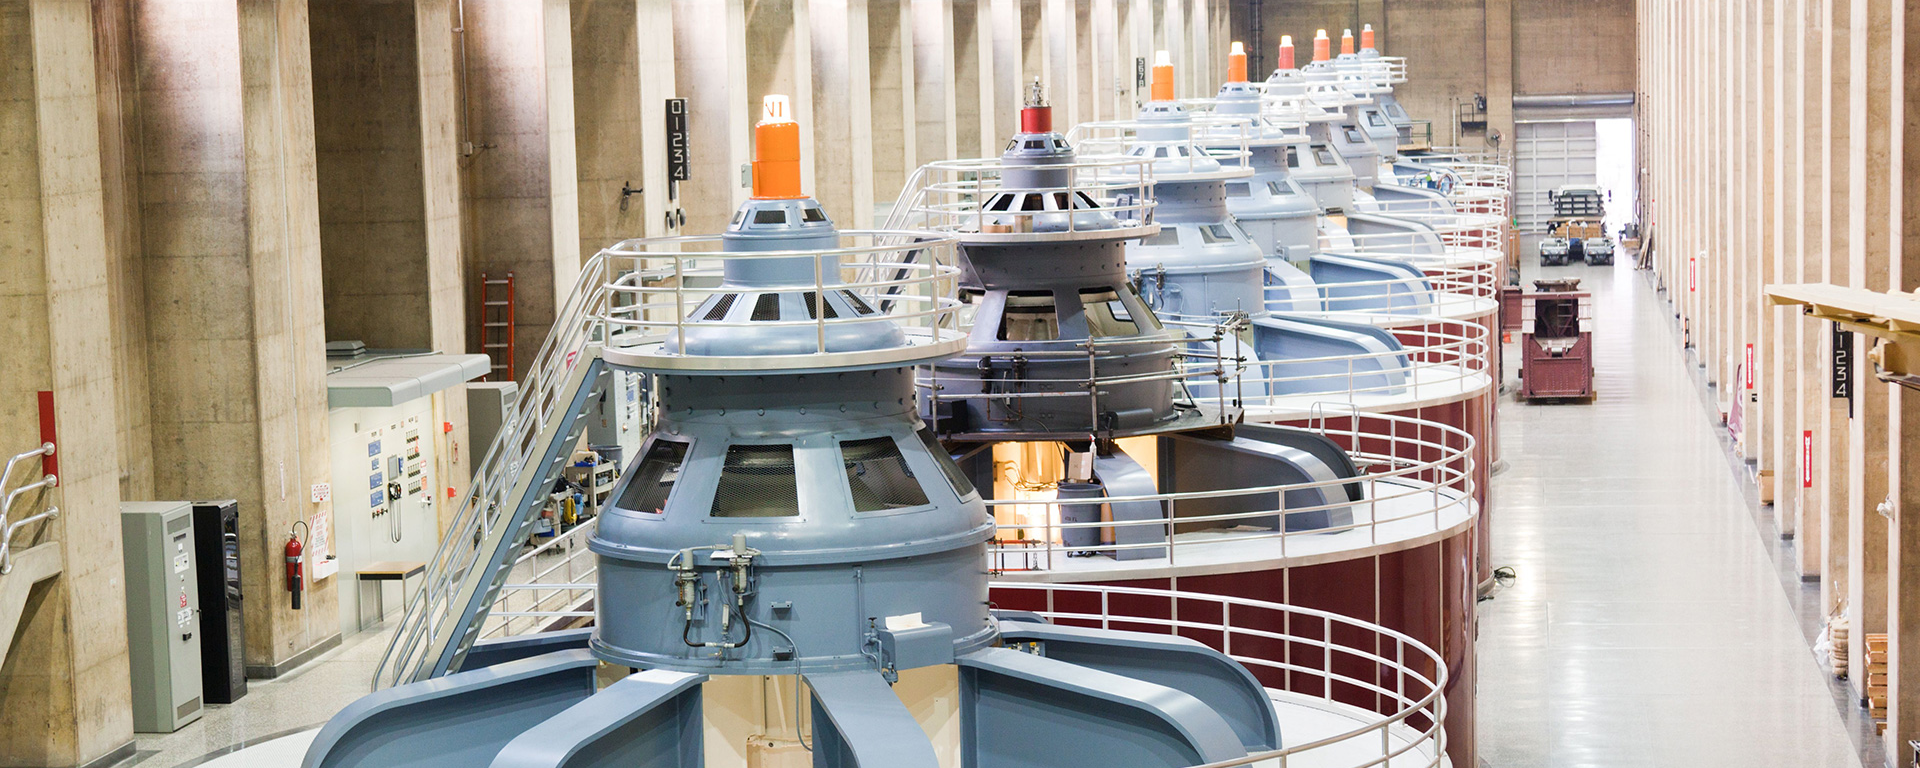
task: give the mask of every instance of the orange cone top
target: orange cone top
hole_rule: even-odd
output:
[[[1330,59],[1330,42],[1325,29],[1317,30],[1314,45],[1313,62],[1322,62]]]
[[[782,95],[767,95],[763,101],[763,115],[755,130],[755,149],[752,167],[752,196],[756,199],[798,199],[806,196],[801,188],[799,124],[792,118],[789,97]]]
[[[1356,53],[1355,48],[1355,40],[1351,29],[1344,29],[1341,41],[1341,53],[1344,55],[1351,55]]]
[[[1284,71],[1293,70],[1297,68],[1295,57],[1295,48],[1291,35],[1284,35],[1279,47],[1278,62],[1278,69]]]
[[[1163,50],[1156,53],[1156,62],[1153,68],[1151,88],[1151,101],[1173,101],[1175,97],[1175,91],[1173,79],[1174,74],[1170,54]]]
[[[1365,24],[1361,34],[1361,46],[1363,50],[1376,48],[1376,42],[1375,31],[1370,24]]]
[[[1248,81],[1248,70],[1247,56],[1243,43],[1235,41],[1231,45],[1229,56],[1227,81],[1231,83],[1243,83]]]

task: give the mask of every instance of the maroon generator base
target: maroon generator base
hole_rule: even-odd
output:
[[[1476,592],[1473,568],[1477,546],[1471,524],[1446,536],[1393,551],[1361,553],[1347,559],[1263,570],[1143,579],[1083,582],[1114,586],[1192,592],[1267,601],[1329,612],[1382,625],[1410,636],[1438,652],[1447,664],[1447,752],[1454,766],[1478,766],[1475,754],[1475,654]],[[1356,686],[1333,683],[1331,692],[1325,679],[1258,667],[1254,673],[1270,688],[1323,697],[1385,714],[1393,712],[1396,705]],[[1177,610],[1179,620],[1219,624],[1220,604],[1201,601],[1173,601],[1163,597],[1108,595],[1107,615],[1166,620]],[[1050,608],[1033,589],[996,589],[991,595],[996,607],[1005,610],[1049,610],[1100,614],[1102,594],[1057,592]],[[1270,648],[1253,647],[1258,641],[1239,636],[1230,652],[1247,655],[1276,654],[1308,666],[1322,663],[1323,649],[1311,644],[1272,639]],[[1342,655],[1333,660],[1336,673],[1393,688],[1390,667]],[[1260,627],[1238,612],[1232,623],[1308,639],[1321,639],[1324,627],[1299,625]],[[1181,634],[1224,651],[1219,631],[1188,627]],[[1372,642],[1352,628],[1333,625],[1335,643]],[[1122,621],[1112,621],[1114,630],[1165,631],[1154,625],[1128,626]]]

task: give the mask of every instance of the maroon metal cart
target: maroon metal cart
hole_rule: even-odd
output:
[[[1592,310],[1590,294],[1577,290],[1579,279],[1535,281],[1536,291],[1524,294],[1521,300],[1521,385],[1518,396],[1527,400],[1556,399],[1590,399],[1595,396],[1591,330]]]

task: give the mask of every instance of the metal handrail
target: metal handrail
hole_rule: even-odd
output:
[[[0,574],[11,573],[13,568],[11,548],[11,543],[16,532],[21,528],[34,523],[55,518],[59,515],[59,508],[55,506],[50,506],[41,512],[11,523],[6,526],[4,533],[0,535]]]
[[[6,462],[4,470],[0,470],[0,487],[5,487],[6,483],[10,482],[12,474],[17,465],[26,460],[33,459],[54,455],[56,448],[53,442],[43,442],[39,447],[13,456]],[[0,516],[4,516],[4,509],[0,509]]]
[[[1183,138],[1143,138],[1140,131],[1163,132],[1179,124],[1138,120],[1085,121],[1071,128],[1064,138],[1076,147],[1081,161],[1122,160],[1145,160],[1158,169],[1155,175],[1207,172],[1198,164],[1201,159],[1209,159],[1222,165],[1218,172],[1233,175],[1251,174],[1248,164],[1251,155],[1249,143],[1254,137],[1251,123],[1245,117],[1199,114],[1189,117],[1187,136]],[[1129,154],[1133,148],[1142,145],[1152,147],[1185,148],[1187,152],[1179,157],[1142,157]],[[1184,159],[1185,169],[1178,167]],[[1144,179],[1133,178],[1137,184]]]
[[[4,500],[0,500],[0,574],[10,573],[13,567],[11,543],[16,532],[25,526],[57,517],[60,511],[57,506],[48,505],[36,513],[8,523],[16,501],[22,496],[30,492],[39,491],[41,500],[45,501],[45,490],[58,486],[59,480],[55,474],[43,474],[38,480],[14,488],[6,493]],[[52,442],[44,442],[37,448],[15,455],[6,462],[4,470],[0,470],[0,489],[7,486],[16,467],[27,461],[54,455],[57,446]]]
[[[953,296],[960,274],[952,236],[919,231],[841,230],[838,248],[741,252],[709,250],[725,243],[722,235],[700,235],[627,240],[603,251],[622,278],[603,287],[617,302],[603,303],[593,319],[637,342],[620,346],[623,352],[661,358],[685,357],[686,329],[696,325],[702,329],[789,327],[813,329],[814,343],[815,363],[827,364],[829,329],[889,320],[928,350],[964,348],[965,337],[956,321],[963,305]],[[712,297],[747,290],[724,286],[720,280],[722,261],[812,259],[814,305],[807,319],[755,321],[707,320],[696,311]],[[852,292],[877,309],[874,313],[837,315],[826,305],[828,292]],[[744,360],[721,356],[701,356],[702,363],[724,368]]]
[[[989,549],[989,565],[1024,561],[1026,570],[1052,570],[1051,562],[1068,557],[1126,550],[1163,551],[1162,565],[1178,565],[1181,553],[1234,542],[1279,541],[1275,555],[1288,557],[1290,541],[1356,530],[1367,531],[1369,545],[1395,540],[1381,536],[1382,527],[1426,518],[1434,530],[1443,530],[1453,514],[1462,522],[1478,518],[1475,440],[1470,433],[1450,425],[1402,416],[1343,410],[1330,413],[1323,404],[1308,421],[1311,430],[1339,444],[1365,471],[1361,476],[1308,482],[1256,485],[1230,489],[1068,499],[1025,498],[987,500],[989,511],[1005,508],[1041,519],[996,523],[996,539]],[[1132,502],[1158,503],[1163,514],[1143,519],[1061,523],[1062,506],[1125,504]],[[1129,544],[1110,543],[1068,547],[1059,534],[1072,529],[1117,530],[1133,526],[1166,533],[1163,540]],[[1213,533],[1200,540],[1182,540],[1173,529],[1179,525],[1278,519],[1274,531]],[[1367,510],[1350,524],[1304,531],[1288,531],[1284,521],[1290,516],[1341,509]],[[1181,516],[1178,506],[1206,500],[1248,498],[1254,511]],[[1320,505],[1288,506],[1288,493],[1328,488],[1340,500]],[[1361,501],[1348,500],[1343,490],[1359,482],[1367,491]]]
[[[583,599],[581,592],[592,594],[597,588],[597,561],[592,561],[584,572],[575,570],[574,564],[590,552],[584,542],[597,527],[597,519],[581,524],[520,555],[515,562],[515,569],[534,562],[535,569],[526,583],[506,583],[489,614],[489,620],[500,619],[481,633],[482,637],[512,636],[538,630],[540,622],[513,622],[514,618],[592,617],[592,612],[549,608],[556,598],[565,606],[577,606]],[[538,568],[538,557],[557,549],[567,549],[566,556],[544,568]],[[514,597],[523,593],[532,593],[531,601],[519,608],[514,607]],[[566,581],[550,581],[549,577],[564,568]]]
[[[964,235],[970,240],[1005,236],[1010,239],[1043,235],[1094,234],[1123,235],[1150,224],[1155,205],[1152,160],[1128,157],[1110,157],[1036,166],[1015,166],[995,158],[933,162],[918,169],[896,204],[894,220],[904,228]],[[1010,169],[1064,172],[1069,183],[1056,187],[1002,187],[1003,174]],[[988,203],[1001,193],[1041,195],[1043,201],[1057,204],[1053,210],[987,210]],[[1074,208],[1082,197],[1094,201],[1096,208]],[[1062,198],[1068,202],[1067,208],[1056,207]]]
[[[408,680],[427,660],[426,647],[443,621],[449,621],[455,589],[483,554],[480,546],[498,523],[518,474],[536,459],[538,435],[561,407],[559,387],[589,341],[606,338],[606,326],[598,320],[611,294],[604,288],[613,281],[606,255],[597,254],[586,263],[523,383],[528,385],[507,416],[498,436],[477,464],[476,482],[470,487],[429,564],[424,585],[406,602],[407,608],[372,676],[376,689]]]
[[[994,604],[1004,609],[1029,610],[1060,625],[1164,632],[1198,639],[1251,669],[1268,688],[1377,715],[1377,719],[1333,735],[1195,768],[1236,768],[1264,762],[1284,767],[1309,758],[1317,768],[1362,768],[1387,765],[1438,768],[1446,764],[1448,663],[1444,657],[1412,636],[1385,626],[1324,611],[1266,601],[1184,591],[1087,584],[1053,584],[995,581],[990,585]],[[1332,763],[1324,749],[1378,744],[1378,752],[1353,763]],[[1371,696],[1372,706],[1337,701],[1332,693],[1337,687]],[[1296,658],[1295,648],[1308,652]]]

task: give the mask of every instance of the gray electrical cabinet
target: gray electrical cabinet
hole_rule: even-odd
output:
[[[136,732],[169,733],[200,718],[203,710],[199,604],[192,506],[186,502],[129,502],[121,504],[134,727]]]

